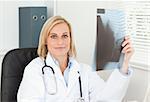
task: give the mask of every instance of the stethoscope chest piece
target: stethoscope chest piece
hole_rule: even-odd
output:
[[[74,102],[85,102],[83,98],[81,97],[80,97]]]

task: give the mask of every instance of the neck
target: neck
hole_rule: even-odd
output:
[[[62,74],[63,74],[65,69],[66,69],[68,62],[68,56],[57,56],[59,57],[55,57],[59,64]]]

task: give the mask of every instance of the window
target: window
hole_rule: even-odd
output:
[[[130,65],[134,67],[143,69],[148,70],[150,70],[150,1],[136,1],[132,2],[125,2],[126,7],[126,11],[127,19],[126,17],[127,34],[131,34],[132,41],[135,51],[135,52],[131,60]]]

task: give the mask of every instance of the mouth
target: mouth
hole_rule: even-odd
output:
[[[55,47],[55,49],[65,49],[65,47]]]

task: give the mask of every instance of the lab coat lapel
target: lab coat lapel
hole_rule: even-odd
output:
[[[52,67],[53,69],[54,67],[54,70],[58,67],[55,63],[51,55],[48,53],[46,59],[46,64]]]
[[[78,74],[79,70],[79,65],[75,60],[72,61],[73,63],[69,73],[68,87],[67,93],[68,95],[70,91],[71,92],[72,89],[76,83],[78,83],[79,78],[78,80],[79,76],[79,72]]]
[[[52,67],[55,73],[55,77],[60,79],[63,83],[65,86],[65,82],[61,71],[59,67],[59,65],[57,65],[54,61],[54,60],[50,54],[48,52],[46,59],[46,64]]]
[[[54,69],[55,75],[55,77],[60,79],[63,83],[67,90],[67,93],[65,94],[69,94],[76,83],[78,83],[78,82],[79,75],[78,70],[80,73],[79,68],[80,67],[77,61],[72,58],[70,58],[70,59],[72,63],[72,65],[70,69],[68,83],[68,88],[67,88],[65,83],[64,78],[60,70],[59,66],[57,66],[52,57],[48,52],[46,59],[46,64],[50,66]]]

